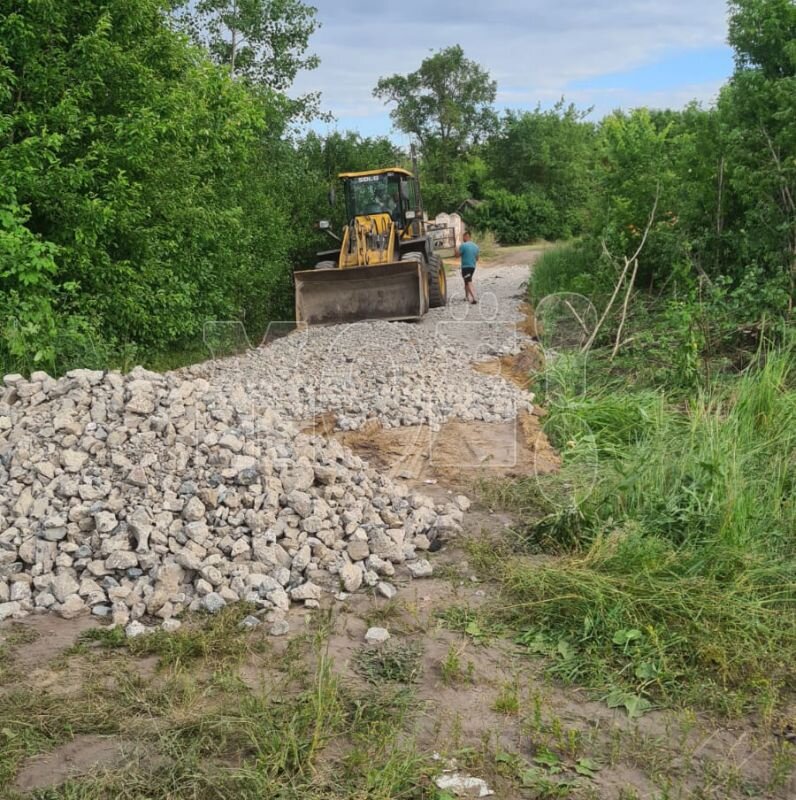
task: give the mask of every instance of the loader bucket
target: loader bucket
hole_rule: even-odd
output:
[[[371,319],[394,320],[419,320],[428,310],[428,289],[426,277],[420,265],[415,260],[342,269],[314,270],[294,272],[295,283],[296,321],[314,325],[346,323]]]

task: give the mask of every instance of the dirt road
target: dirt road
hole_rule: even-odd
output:
[[[484,609],[500,600],[501,586],[483,581],[472,554],[505,544],[512,518],[476,502],[475,480],[556,470],[558,459],[542,435],[526,382],[535,357],[521,303],[533,252],[504,255],[478,271],[479,306],[468,307],[454,272],[450,304],[416,325],[363,324],[303,338],[294,335],[239,357],[198,365],[178,375],[122,377],[83,373],[51,389],[14,382],[28,396],[51,394],[13,420],[22,433],[10,441],[25,457],[13,471],[15,528],[2,539],[1,583],[18,612],[35,602],[54,613],[36,613],[0,624],[0,797],[21,798],[43,789],[48,797],[140,797],[442,798],[433,785],[442,772],[478,781],[503,800],[539,797],[607,798],[734,797],[754,786],[758,797],[788,797],[782,781],[769,791],[766,782],[788,766],[756,740],[755,725],[722,723],[683,712],[654,712],[634,721],[582,691],[550,681],[543,662],[520,650]],[[186,593],[204,611],[213,588],[244,600],[211,613],[183,615],[183,628],[129,639],[93,614],[113,596],[111,612],[158,624],[149,612],[156,597],[177,604]],[[170,533],[157,553],[185,564],[184,584],[169,589],[159,571],[153,589],[140,566],[156,563],[130,549],[126,508],[147,501]],[[249,543],[264,557],[274,542],[259,542],[256,509],[273,504],[275,530],[291,569],[276,568],[295,603],[277,608],[278,589],[259,594],[252,587],[273,585],[270,575],[246,576]],[[95,542],[125,568],[71,588],[70,572],[85,571],[79,550]],[[70,517],[42,528],[34,551],[16,542],[27,521],[45,515],[49,474],[56,483],[48,502]],[[433,577],[413,578],[405,567],[420,564],[417,548],[440,518],[448,518],[447,533],[434,539]],[[340,593],[336,559],[353,546],[373,552],[345,559],[346,578],[376,577],[358,591]],[[23,565],[49,547],[56,560],[52,582],[39,562],[32,577]],[[189,453],[181,437],[158,438],[171,425],[196,434],[201,423],[203,436]],[[378,531],[400,522],[407,534],[400,552]],[[94,412],[85,460],[77,411]],[[364,643],[371,627],[387,629],[389,649]],[[57,616],[71,598],[92,608],[68,620]],[[119,444],[109,457],[104,451],[103,425]],[[450,507],[468,508],[457,536]],[[324,593],[307,594],[308,583],[332,579]],[[121,453],[122,442],[135,443],[136,464]],[[395,563],[372,557],[385,542]],[[270,427],[261,439],[250,435],[264,418]],[[69,458],[46,460],[68,441]],[[100,573],[108,562],[95,557],[89,568]],[[354,532],[344,540],[332,532],[343,525]],[[58,423],[49,424],[50,404],[59,409]],[[110,379],[105,417],[98,412]],[[39,440],[47,443],[47,454],[34,453]],[[112,471],[128,469],[134,484]],[[279,637],[270,626],[278,610]]]

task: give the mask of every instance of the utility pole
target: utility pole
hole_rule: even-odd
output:
[[[417,154],[416,150],[416,146],[413,141],[410,146],[412,165],[412,170],[415,177],[415,183],[419,207],[420,218],[425,222],[425,216],[421,190],[418,175],[419,175]]]

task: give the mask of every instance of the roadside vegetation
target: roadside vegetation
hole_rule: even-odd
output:
[[[548,367],[531,382],[545,413],[542,427],[563,456],[559,475],[484,487],[489,503],[513,509],[523,520],[502,550],[475,547],[483,567],[502,585],[500,619],[514,627],[519,645],[549,658],[551,674],[592,688],[611,706],[624,707],[632,717],[659,706],[710,708],[729,715],[755,710],[771,721],[791,703],[796,659],[796,437],[796,355],[792,321],[796,211],[790,200],[796,175],[779,157],[796,151],[791,115],[796,79],[794,53],[773,27],[760,28],[761,15],[796,33],[796,11],[787,3],[732,3],[730,38],[736,49],[736,71],[714,110],[617,114],[605,120],[597,140],[600,167],[594,170],[590,220],[578,240],[545,253],[535,266],[529,288]]]
[[[685,399],[658,389],[627,389],[620,374],[606,375],[599,363],[582,365],[583,355],[560,356],[546,375],[544,428],[563,455],[563,468],[556,477],[523,479],[512,486],[492,488],[490,498],[518,512],[525,522],[503,552],[479,551],[484,564],[502,585],[503,618],[519,631],[518,641],[530,651],[551,656],[554,675],[598,689],[606,699],[638,713],[655,705],[692,705],[736,714],[753,708],[770,716],[788,697],[781,694],[793,685],[796,642],[795,466],[796,394],[791,346],[760,353],[760,363],[736,378],[709,384]],[[537,553],[553,553],[556,558],[538,563]]]

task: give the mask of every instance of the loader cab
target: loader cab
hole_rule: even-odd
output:
[[[400,168],[376,171],[362,173],[345,173],[340,176],[344,183],[346,214],[349,221],[359,217],[387,213],[400,230],[405,229],[418,214],[418,194],[416,180],[412,174]]]

